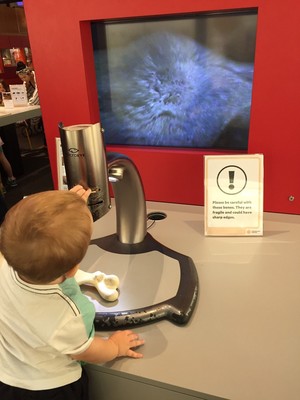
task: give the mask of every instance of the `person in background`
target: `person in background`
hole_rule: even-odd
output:
[[[7,186],[12,187],[12,188],[17,186],[17,181],[14,175],[13,176],[13,171],[11,165],[9,161],[6,157],[2,147],[4,144],[0,136],[0,163],[2,166],[7,176],[7,183],[6,181]]]
[[[31,195],[23,199],[9,210],[1,227],[0,248],[3,257],[0,261],[0,400],[45,400],[49,399],[66,400],[88,400],[87,377],[80,362],[104,363],[119,357],[141,358],[142,354],[134,350],[145,343],[138,335],[130,330],[117,331],[106,338],[95,335],[94,326],[95,310],[94,305],[81,291],[74,277],[90,243],[93,225],[91,213],[86,203],[91,190],[78,185],[69,191],[53,190]]]
[[[9,91],[9,86],[4,79],[1,78],[0,81],[0,92],[9,92],[10,90]],[[3,100],[1,95],[0,98],[0,105],[3,105]]]
[[[16,69],[16,73],[26,86],[27,95],[28,99],[28,105],[39,105],[40,103],[37,84],[36,82],[35,73],[31,68],[27,66],[21,61],[18,61]],[[40,117],[36,117],[29,120],[30,122],[29,124],[32,131],[41,132],[43,135],[44,147],[47,147],[46,137],[45,136],[42,118]]]
[[[16,73],[21,80],[25,83],[27,92],[28,102],[29,105],[38,105],[40,104],[39,99],[38,90],[35,77],[35,72],[24,64],[22,61],[18,61],[16,69]]]
[[[17,182],[15,177],[13,173],[11,165],[9,161],[6,157],[2,147],[4,144],[0,135],[0,163],[2,166],[7,176],[7,185],[11,187],[15,187],[17,186]],[[9,90],[9,85],[2,79],[0,79],[0,92],[8,92]],[[1,178],[0,179],[0,191],[1,189],[2,193],[6,191],[5,190],[3,186]]]

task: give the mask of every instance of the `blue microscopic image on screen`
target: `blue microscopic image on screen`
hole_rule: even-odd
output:
[[[104,23],[95,21],[92,25],[95,64],[101,123],[104,130],[106,144],[191,148],[247,149],[248,143],[253,80],[256,26],[256,11],[247,13],[200,15],[187,18],[146,20]]]

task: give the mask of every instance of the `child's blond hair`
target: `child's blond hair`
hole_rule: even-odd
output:
[[[33,283],[42,284],[50,283],[67,272],[80,263],[86,252],[89,244],[92,232],[92,222],[90,212],[84,200],[74,193],[69,191],[58,191],[54,190],[34,194],[23,199],[9,210],[1,227],[0,250],[10,266],[26,279]]]

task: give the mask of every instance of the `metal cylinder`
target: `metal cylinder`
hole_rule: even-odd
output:
[[[130,244],[134,244],[141,243],[145,238],[147,231],[146,223],[147,219],[146,210],[146,206],[144,190],[140,175],[135,165],[131,159],[125,155],[116,153],[108,152],[107,154],[107,158],[109,174],[109,178],[114,178],[111,182],[115,198],[117,227],[117,235],[121,243]]]
[[[88,205],[91,211],[94,221],[98,220],[110,210],[111,206],[108,184],[107,162],[102,132],[99,123],[93,124],[85,124],[75,125],[64,127],[60,122],[59,129],[66,173],[68,188],[70,189],[79,183],[85,188],[91,188],[92,192],[88,200]]]

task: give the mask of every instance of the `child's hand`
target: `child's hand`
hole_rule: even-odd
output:
[[[77,194],[84,200],[87,202],[88,198],[91,193],[91,189],[90,188],[86,189],[84,189],[84,187],[80,185],[77,185],[72,188],[69,190]]]
[[[89,347],[83,352],[79,354],[73,354],[70,356],[74,359],[91,363],[104,363],[113,360],[117,357],[124,356],[131,357],[136,359],[144,357],[143,355],[131,349],[142,345],[146,342],[144,340],[140,339],[138,335],[130,330],[126,330],[124,331],[118,331],[112,334],[108,339],[95,336],[92,341]]]
[[[145,342],[144,340],[139,338],[138,334],[135,333],[130,330],[126,330],[124,331],[118,331],[110,336],[108,340],[112,341],[116,346],[117,346],[118,350],[117,356],[126,356],[134,358],[141,358],[144,356],[141,354],[131,349],[135,348],[144,344]]]

